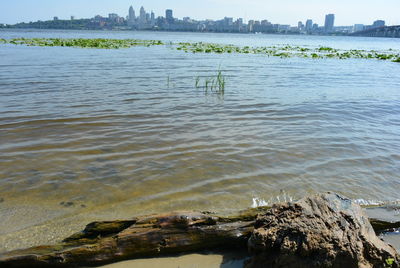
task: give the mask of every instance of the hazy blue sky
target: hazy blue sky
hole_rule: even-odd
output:
[[[132,5],[137,13],[142,4],[147,11],[153,10],[157,16],[164,15],[165,9],[170,8],[174,10],[174,16],[180,18],[187,16],[197,19],[217,19],[227,16],[236,18],[241,17],[246,20],[253,19],[267,19],[274,23],[295,25],[299,20],[304,21],[311,17],[316,23],[323,24],[325,14],[330,13],[336,14],[336,25],[352,25],[356,23],[370,24],[377,19],[385,19],[388,25],[400,25],[400,0],[281,0],[203,0],[199,1],[191,0],[66,0],[0,0],[0,23],[14,23],[24,21],[49,20],[55,15],[61,19],[68,18],[73,15],[77,18],[88,18],[98,14],[105,16],[109,13],[116,13],[123,17],[127,15],[129,6]]]

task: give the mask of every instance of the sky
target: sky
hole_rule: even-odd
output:
[[[152,9],[158,16],[165,16],[165,9],[173,9],[175,17],[180,18],[188,16],[194,19],[220,19],[224,17],[244,18],[246,22],[251,19],[259,20],[266,19],[273,23],[297,25],[298,20],[304,22],[308,19],[313,19],[314,23],[324,24],[325,14],[332,13],[336,15],[335,26],[348,26],[356,24],[370,25],[374,20],[381,19],[385,20],[387,25],[400,25],[400,0],[282,0],[174,0],[0,0],[0,23],[13,24],[19,22],[25,22],[41,20],[49,20],[56,16],[62,19],[69,19],[72,14],[76,18],[90,18],[96,15],[106,16],[110,13],[116,13],[124,17],[128,14],[128,9],[131,4],[137,13],[142,5],[149,13]]]

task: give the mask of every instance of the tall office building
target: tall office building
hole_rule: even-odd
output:
[[[325,21],[325,32],[330,33],[328,32],[333,32],[334,26],[335,15],[333,14],[328,14],[327,16],[326,14]]]
[[[253,20],[249,20],[248,23],[248,30],[249,32],[253,32],[254,31],[254,27],[255,21]]]
[[[129,11],[129,17],[128,17],[130,21],[131,21],[135,20],[136,16],[135,17],[135,12],[132,6],[130,6]]]
[[[304,29],[304,25],[301,20],[300,22],[299,20],[298,24],[298,28],[300,31]]]
[[[305,29],[306,27],[306,31],[312,31],[313,25],[313,21],[312,19],[308,19],[306,22]]]
[[[146,24],[146,12],[143,6],[142,6],[140,10],[140,14],[139,19],[140,24]]]
[[[168,23],[173,23],[174,21],[173,15],[173,11],[171,9],[167,9],[166,12],[166,19]]]
[[[135,12],[132,6],[130,6],[129,11],[128,20],[128,24],[129,26],[133,26],[135,23],[136,15],[135,17]]]

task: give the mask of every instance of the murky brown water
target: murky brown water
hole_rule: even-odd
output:
[[[400,64],[370,60],[334,60],[282,59],[251,55],[219,55],[187,54],[164,47],[106,50],[30,47],[2,45],[0,49],[0,198],[0,251],[56,240],[79,229],[89,221],[130,217],[134,215],[169,210],[203,209],[221,211],[244,209],[256,203],[270,203],[280,200],[298,199],[308,193],[320,191],[335,191],[356,199],[362,203],[395,201],[399,199],[400,148]],[[199,40],[224,43],[289,44],[315,46],[328,44],[333,47],[347,47],[381,49],[400,49],[399,43],[389,39],[306,37],[148,33],[38,32],[3,32],[0,37],[5,38],[20,36],[71,36],[156,39],[169,40]],[[220,65],[228,84],[224,96],[209,94],[195,88],[195,77],[214,75]]]

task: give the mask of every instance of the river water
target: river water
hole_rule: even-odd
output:
[[[398,201],[400,186],[400,64],[387,61],[356,59],[341,60],[336,59],[273,58],[262,55],[220,54],[193,54],[175,50],[168,46],[142,47],[114,50],[0,45],[0,240],[0,251],[42,243],[50,243],[80,229],[89,221],[131,217],[135,215],[174,210],[212,210],[222,212],[244,209],[257,204],[270,204],[278,201],[298,199],[310,192],[334,191],[358,200],[363,204]],[[380,38],[223,34],[135,32],[2,30],[0,38],[29,37],[136,38],[169,41],[198,41],[240,45],[263,46],[286,44],[311,47],[326,46],[343,49],[400,50],[400,40]],[[195,77],[213,76],[220,69],[226,78],[225,95],[207,94],[195,86]]]

